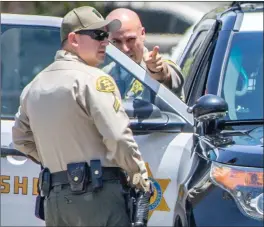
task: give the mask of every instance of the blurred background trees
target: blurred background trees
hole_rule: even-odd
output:
[[[81,7],[79,6],[87,5],[95,7],[103,16],[107,16],[105,14],[106,5],[113,5],[120,4],[126,7],[135,4],[133,1],[129,2],[124,2],[126,1],[121,2],[101,1],[96,2],[94,1],[1,1],[1,13],[7,13],[30,14],[41,15],[56,16],[63,17],[67,12],[76,7]],[[175,5],[180,4],[189,6],[206,12],[224,3],[222,2],[166,2],[166,4]],[[141,4],[143,8],[148,8],[148,2],[143,2],[137,1],[136,5],[137,4]],[[157,2],[157,5],[165,3],[161,1],[162,2]]]
[[[177,46],[179,42],[185,35],[187,30],[202,18],[203,15],[214,8],[228,4],[231,2],[183,2],[149,1],[89,1],[1,1],[1,13],[29,14],[62,17],[67,13],[74,8],[87,5],[95,7],[105,18],[108,13],[114,9],[122,7],[129,8],[135,11],[139,16],[143,25],[146,29],[146,38],[145,45],[148,49],[152,49],[156,45],[160,46],[160,52],[164,54],[171,54],[173,48]],[[188,40],[188,37],[184,39]]]
[[[76,7],[87,5],[95,7],[99,12],[104,13],[103,6],[103,2],[71,1],[9,1],[2,1],[1,4],[1,13],[7,13],[28,14],[41,15],[56,16],[63,17],[67,12]]]

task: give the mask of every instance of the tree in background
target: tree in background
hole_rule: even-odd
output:
[[[102,15],[106,14],[104,12],[104,2],[97,2],[69,1],[61,1],[55,2],[57,1],[29,1],[31,2],[23,1],[2,1],[1,4],[1,13],[7,13],[28,14],[38,15],[55,16],[62,17],[68,12],[74,8],[82,6],[90,6],[95,7]]]

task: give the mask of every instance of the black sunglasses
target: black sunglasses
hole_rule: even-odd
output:
[[[93,39],[99,41],[103,41],[106,37],[108,40],[109,34],[110,33],[100,30],[79,30],[81,31],[77,31],[76,34],[88,35],[89,36]]]

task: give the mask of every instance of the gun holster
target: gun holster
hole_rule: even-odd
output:
[[[89,179],[88,164],[85,162],[82,162],[78,163],[71,163],[67,164],[67,173],[68,179],[72,193],[75,194],[81,194],[86,192],[87,190],[88,183]]]
[[[147,225],[148,220],[149,208],[150,199],[152,195],[150,192],[145,192],[139,191],[137,196],[135,213],[134,216],[134,227],[146,227]]]
[[[41,165],[41,171],[39,175],[38,184],[38,194],[36,198],[35,207],[35,216],[40,219],[45,221],[44,204],[45,197],[49,196],[49,194],[51,187],[51,177],[50,172],[48,168],[43,168]]]
[[[51,187],[51,174],[48,168],[43,168],[40,173],[39,175],[39,179],[38,186],[41,197],[45,197],[49,196],[49,194]]]
[[[145,227],[147,226],[149,210],[149,206],[150,200],[154,193],[153,188],[151,183],[150,191],[149,192],[139,191],[134,188],[130,188],[130,190],[125,192],[124,195],[127,201],[126,202],[128,213],[130,217],[130,220],[133,227]],[[127,192],[129,192],[129,196],[127,196]]]
[[[45,220],[44,207],[44,203],[45,197],[41,197],[39,194],[36,198],[35,207],[35,216],[40,219],[43,220]]]

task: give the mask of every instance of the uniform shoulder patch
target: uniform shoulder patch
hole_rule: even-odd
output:
[[[173,61],[168,59],[165,59],[162,61],[166,62],[171,65],[176,66],[177,66]]]
[[[131,90],[132,91],[136,94],[141,91],[143,91],[143,87],[142,83],[137,80],[136,79],[133,83]]]
[[[119,99],[115,96],[115,100],[113,106],[114,109],[117,113],[119,111],[121,104]]]
[[[136,80],[132,83],[131,87],[127,93],[127,97],[131,97],[131,96],[135,97],[141,94],[142,91],[143,93],[144,88],[142,84],[142,83],[137,80]]]
[[[101,76],[97,79],[96,84],[96,89],[101,92],[106,92],[111,93],[115,91],[116,90],[116,86],[112,79],[107,76]]]
[[[168,65],[169,65],[174,68],[174,69],[178,75],[179,77],[182,73],[181,74],[181,69],[177,64],[170,60],[166,59],[163,61],[168,63]],[[183,80],[183,78],[180,79]]]

